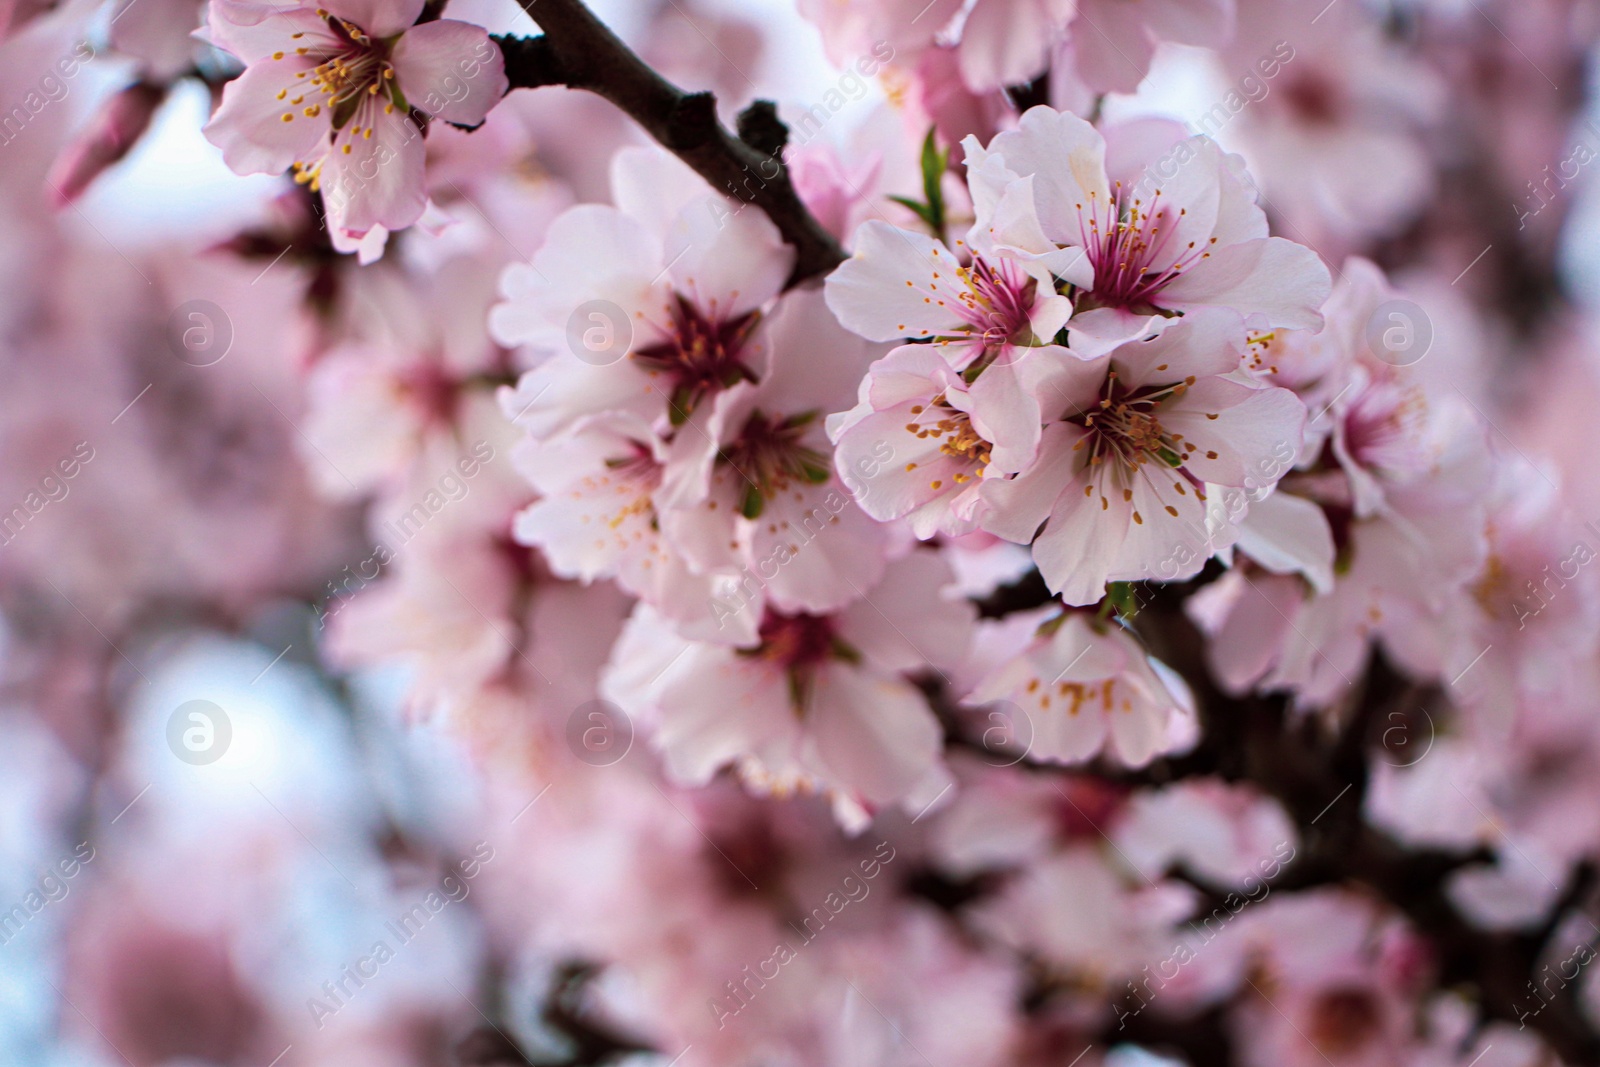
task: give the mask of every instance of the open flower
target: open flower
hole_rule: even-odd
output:
[[[544,244],[529,264],[511,264],[500,279],[504,300],[490,311],[490,333],[505,345],[523,346],[533,366],[504,400],[515,421],[538,438],[560,432],[585,415],[623,409],[666,431],[682,425],[713,396],[739,383],[758,380],[765,369],[764,314],[790,274],[794,254],[772,222],[758,210],[745,210],[713,190],[693,171],[661,149],[631,148],[618,152],[611,167],[615,207],[589,204],[571,208],[551,224]]]
[[[1018,419],[1005,405],[994,403],[983,386],[998,379],[987,371],[972,386],[929,345],[905,345],[873,364],[861,384],[857,406],[829,418],[828,429],[836,443],[835,464],[863,511],[882,522],[908,516],[915,536],[926,540],[936,533],[957,536],[975,531],[984,502],[978,490],[985,479],[1017,472],[1031,459],[1041,433],[1037,402]],[[1052,351],[1054,358],[1072,358],[1059,348]]]
[[[1322,321],[1318,309],[1331,290],[1330,273],[1313,251],[1269,234],[1266,219],[1236,161],[1205,136],[1184,137],[1181,127],[1150,121],[1115,127],[1106,136],[1078,116],[1038,106],[1024,114],[1017,129],[997,134],[986,147],[970,136],[963,142],[978,219],[970,237],[975,247],[1043,261],[1067,281],[1060,264],[1082,257],[1092,269],[1092,282],[1079,286],[1068,340],[1074,349],[1094,355],[1147,329],[1150,318],[1217,306],[1235,309],[1253,327],[1316,328]]]
[[[588,419],[571,434],[550,442],[523,441],[516,452],[517,466],[542,496],[518,514],[512,532],[518,542],[541,548],[557,576],[590,582],[597,578],[614,577],[623,589],[650,602],[688,634],[714,635],[712,578],[692,572],[671,537],[676,527],[656,501],[664,473],[661,443],[641,423],[621,415]],[[733,513],[725,509],[715,530],[702,532],[725,541],[732,535]],[[745,625],[727,634],[732,641],[754,640],[753,622],[736,614],[731,617]]]
[[[1041,416],[1034,384],[1053,364],[1069,357],[1053,341],[1072,313],[1071,302],[1057,291],[1058,284],[1088,285],[1093,276],[1080,250],[1022,258],[1001,250],[979,254],[958,241],[959,256],[929,237],[870,220],[857,229],[855,254],[828,277],[825,290],[828,306],[847,329],[876,342],[905,338],[924,343],[876,364],[862,388],[857,408],[830,428],[836,439],[846,426],[856,427],[848,451],[873,436],[871,447],[922,453],[928,450],[906,441],[886,441],[884,421],[891,410],[907,416],[899,421],[924,443],[939,430],[931,447],[947,452],[954,441],[964,454],[930,468],[910,455],[899,467],[922,486],[899,485],[867,510],[877,518],[896,518],[965,487],[988,466],[991,452],[998,446],[996,473],[1013,473],[1031,458],[1039,439]],[[918,536],[950,519],[949,533],[970,532],[975,497],[969,493],[958,507],[963,519],[924,514]],[[852,462],[871,462],[872,456],[854,456]]]
[[[1213,549],[1205,512],[1209,485],[1265,490],[1286,473],[1300,446],[1305,409],[1289,390],[1245,384],[1235,373],[1243,343],[1235,316],[1219,311],[1191,314],[1152,339],[1119,345],[1109,356],[1061,363],[1039,387],[1041,401],[1054,400],[1058,418],[1046,425],[1035,461],[1013,480],[988,480],[981,491],[992,507],[983,518],[984,529],[1019,543],[1032,543],[1035,561],[1047,583],[1072,605],[1098,602],[1108,581],[1183,578],[1196,573]]]
[[[1057,294],[1048,261],[1025,261],[1005,255],[971,255],[965,264],[940,241],[869,219],[855,232],[855,254],[826,279],[827,303],[845,327],[875,342],[906,338],[931,341],[959,371],[986,354],[1001,365],[1015,363],[1028,346],[1049,341],[1071,316],[1071,302]],[[1075,272],[1062,265],[1071,279],[1086,284],[1092,276],[1084,265]]]
[[[855,600],[883,576],[889,538],[851,498],[849,475],[834,472],[821,414],[844,405],[858,377],[880,349],[842,330],[824,305],[820,292],[801,290],[786,295],[774,309],[767,328],[768,368],[759,383],[743,382],[721,392],[675,434],[671,447],[671,468],[663,495],[676,508],[667,520],[699,569],[737,570],[736,581],[725,584],[716,611],[720,624],[736,614],[761,616],[763,604],[784,612],[830,613]],[[731,539],[723,520],[737,514]]]
[[[931,551],[919,551],[889,567],[883,581],[841,612],[826,615],[765,610],[755,648],[741,649],[683,640],[646,606],[636,612],[615,648],[601,691],[635,718],[651,722],[670,777],[683,784],[704,785],[722,767],[732,765],[749,788],[760,793],[822,792],[830,796],[841,822],[859,829],[877,807],[908,800],[919,787],[942,777],[940,728],[922,693],[901,674],[931,663],[950,667],[965,654],[972,618],[971,606],[943,594],[954,578],[946,565]]]
[[[1015,656],[1000,663],[980,681],[966,701],[977,705],[1006,699],[1020,708],[1031,728],[1022,730],[1029,758],[1048,762],[1082,763],[1108,749],[1125,766],[1143,766],[1156,756],[1194,742],[1197,729],[1193,699],[1180,679],[1169,669],[1147,656],[1134,638],[1117,624],[1096,624],[1079,611],[1046,618]],[[1029,616],[1016,623],[991,624],[1009,629],[1035,624],[1037,617]]]
[[[507,89],[502,56],[483,28],[448,18],[416,25],[424,0],[327,0],[327,7],[267,5],[233,0],[212,0],[208,21],[214,42],[244,60],[246,71],[224,88],[223,102],[203,132],[223,152],[225,162],[238,173],[279,173],[294,165],[297,180],[322,193],[334,225],[357,237],[378,226],[393,230],[414,224],[425,211],[424,148],[412,109],[449,122],[471,125],[481,122]]]

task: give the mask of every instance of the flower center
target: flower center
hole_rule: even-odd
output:
[[[1077,203],[1081,242],[1094,268],[1095,280],[1086,302],[1080,302],[1080,310],[1093,307],[1149,307],[1160,290],[1195,264],[1209,257],[1208,247],[1218,239],[1210,238],[1205,248],[1192,241],[1177,249],[1174,238],[1178,220],[1187,214],[1185,209],[1162,203],[1162,191],[1157,188],[1148,204],[1124,190],[1118,181],[1110,198],[1103,202],[1095,191],[1090,193],[1088,204]]]
[[[1040,711],[1050,711],[1057,701],[1061,702],[1069,716],[1077,716],[1086,708],[1110,713],[1115,707],[1127,713],[1132,710],[1132,701],[1124,694],[1129,690],[1126,685],[1118,690],[1116,678],[1111,677],[1089,682],[1056,682],[1052,693],[1052,687],[1036,676],[1029,681],[1025,691],[1030,699],[1036,697]]]
[[[836,641],[832,620],[828,617],[805,614],[790,615],[767,608],[758,629],[760,644],[751,654],[776,663],[789,670],[814,667],[833,658]]]
[[[837,659],[854,664],[860,661],[860,653],[839,637],[832,618],[804,613],[790,615],[767,607],[758,629],[759,644],[755,649],[740,650],[740,655],[763,660],[782,670],[787,676],[792,710],[797,717],[803,717],[808,707],[816,670],[826,663]]]
[[[1343,426],[1346,444],[1351,456],[1364,467],[1380,469],[1399,475],[1417,473],[1426,469],[1432,459],[1426,436],[1428,413],[1426,394],[1419,388],[1396,382],[1379,379],[1355,398],[1346,415]]]
[[[1103,510],[1110,508],[1104,489],[1107,481],[1120,489],[1125,502],[1131,501],[1134,477],[1154,478],[1146,466],[1156,459],[1163,477],[1168,469],[1175,469],[1185,479],[1171,482],[1178,495],[1187,495],[1186,479],[1199,499],[1204,500],[1203,484],[1184,469],[1184,464],[1197,450],[1196,446],[1163,426],[1160,417],[1164,405],[1181,398],[1195,381],[1193,375],[1175,384],[1124,389],[1114,369],[1108,371],[1101,399],[1086,412],[1076,412],[1065,419],[1088,431],[1073,447],[1073,452],[1087,450],[1092,483],[1085,487],[1085,497],[1092,496],[1099,487]],[[1175,507],[1166,504],[1165,510],[1175,518],[1178,514]],[[1144,521],[1137,510],[1132,515],[1136,524]],[[1215,451],[1206,451],[1206,459],[1217,459]]]
[[[973,478],[982,476],[991,458],[992,445],[973,428],[968,414],[953,407],[947,402],[946,394],[942,393],[932,399],[927,406],[915,405],[910,410],[915,420],[906,424],[905,430],[920,439],[933,439],[939,441],[939,453],[970,465],[969,471],[957,471],[952,477],[956,483],[963,484]]]
[[[584,513],[579,519],[583,523],[596,522],[597,547],[603,545],[606,532],[615,533],[631,518],[646,516],[654,527],[656,519],[652,495],[662,481],[662,468],[643,445],[634,443],[628,453],[605,460],[606,473],[584,478],[578,493],[590,495],[600,503],[600,513],[592,516]]]
[[[292,108],[301,108],[300,115],[307,118],[319,118],[324,103],[332,110],[334,129],[342,127],[353,114],[363,95],[375,96],[385,89],[392,103],[403,100],[394,81],[394,70],[388,59],[388,46],[371,38],[358,26],[319,9],[318,14],[323,17],[338,40],[314,69],[297,73],[295,78],[309,82],[305,90],[291,98],[288,89],[279,91],[278,98]],[[283,122],[292,122],[296,116],[291,109],[282,115]],[[295,47],[297,55],[308,55],[309,47]],[[319,95],[324,98],[306,105],[306,97]],[[280,51],[273,54],[273,60],[282,60],[287,53]],[[301,40],[305,33],[294,33],[292,39]]]
[[[1340,988],[1323,993],[1315,1001],[1310,1012],[1309,1039],[1320,1052],[1337,1057],[1347,1056],[1361,1049],[1377,1032],[1381,1023],[1381,1013],[1371,994],[1361,988]]]
[[[393,81],[394,70],[387,60],[387,48],[369,37],[357,25],[328,14],[326,20],[333,31],[343,42],[343,47],[310,72],[311,83],[334,105],[357,98],[361,92],[376,96],[386,81]]]
[[[737,440],[722,451],[722,460],[742,475],[745,485],[739,511],[747,518],[756,519],[762,513],[766,501],[783,492],[796,482],[808,485],[825,483],[833,474],[826,455],[801,443],[801,439],[815,421],[817,412],[808,412],[774,421],[758,410],[751,414]]]
[[[351,154],[354,140],[371,140],[375,128],[350,123],[366,102],[382,103],[385,113],[392,114],[397,106],[409,109],[388,58],[391,42],[375,41],[358,26],[318,8],[318,15],[324,18],[337,40],[323,55],[322,62],[309,71],[299,71],[295,77],[308,83],[291,98],[289,89],[280,90],[277,98],[291,108],[282,114],[283,122],[292,122],[297,117],[292,109],[298,108],[300,117],[318,119],[326,104],[334,136],[334,145],[345,155]],[[294,180],[316,192],[321,186],[322,161],[312,163],[298,162],[293,163]],[[296,47],[296,54],[308,55],[308,47]],[[274,53],[273,60],[284,59],[284,51]],[[292,39],[303,39],[304,33],[294,33]],[[306,104],[307,96],[322,98]]]
[[[1179,383],[1161,386],[1147,386],[1134,390],[1124,389],[1114,369],[1108,372],[1101,399],[1085,413],[1077,414],[1067,419],[1090,432],[1073,447],[1078,451],[1087,445],[1090,451],[1090,463],[1097,466],[1109,460],[1131,472],[1156,457],[1169,467],[1179,467],[1194,453],[1194,447],[1184,441],[1183,435],[1167,431],[1160,422],[1160,411],[1168,401],[1181,398],[1196,379],[1192,376]]]
[[[958,295],[958,313],[981,338],[985,345],[998,346],[1009,343],[1026,344],[1032,340],[1030,310],[1036,285],[1035,280],[1024,275],[1014,263],[1005,260],[994,264],[975,254],[971,266],[957,268],[956,273],[967,289]]]
[[[675,294],[669,313],[671,320],[666,341],[631,354],[648,372],[669,375],[673,383],[670,400],[672,426],[682,425],[700,402],[721,389],[728,388],[742,380],[756,381],[756,376],[742,361],[743,348],[760,320],[759,312],[754,312],[726,321],[715,321],[682,295]]]

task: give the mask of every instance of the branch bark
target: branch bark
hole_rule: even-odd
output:
[[[1593,870],[1582,869],[1542,930],[1532,934],[1502,934],[1477,929],[1457,915],[1443,888],[1450,872],[1488,857],[1406,851],[1363,822],[1362,813],[1374,722],[1379,711],[1402,702],[1398,679],[1380,667],[1365,677],[1352,720],[1338,738],[1318,737],[1315,729],[1293,721],[1281,699],[1231,699],[1211,687],[1198,636],[1177,607],[1183,590],[1166,590],[1137,622],[1156,652],[1197,689],[1201,705],[1210,709],[1197,750],[1134,774],[1096,767],[1109,778],[1134,784],[1156,784],[1204,774],[1252,782],[1281,801],[1297,822],[1306,851],[1278,886],[1289,891],[1321,885],[1363,885],[1389,902],[1435,945],[1440,985],[1459,985],[1476,992],[1481,1017],[1532,1027],[1567,1063],[1600,1065],[1600,1034],[1582,1017],[1571,989],[1545,1006],[1552,1009],[1521,1019],[1524,998],[1558,919],[1573,909],[1594,878]],[[846,258],[842,249],[799,200],[782,160],[788,134],[769,101],[756,101],[740,115],[737,135],[722,125],[711,93],[687,93],[668,82],[622,43],[580,0],[522,0],[543,31],[540,37],[497,37],[512,89],[558,85],[592,92],[612,102],[709,182],[714,189],[764,212],[798,253],[789,285],[827,273]],[[1223,1017],[1216,1012],[1192,1021],[1140,1018],[1131,1039],[1181,1048],[1196,1065],[1224,1065],[1233,1058]],[[1003,615],[1049,598],[1041,582],[1032,578],[980,605],[987,616]],[[984,888],[941,882],[930,875],[923,895],[952,909]],[[1044,90],[1043,80],[1018,92],[1026,104]]]
[[[1586,914],[1596,872],[1588,863],[1580,865],[1539,930],[1520,932],[1490,931],[1475,926],[1459,914],[1445,889],[1451,873],[1493,858],[1487,848],[1458,853],[1405,848],[1365,821],[1364,810],[1370,761],[1387,750],[1385,729],[1423,703],[1436,708],[1444,703],[1438,692],[1408,681],[1379,655],[1356,682],[1343,728],[1332,735],[1311,719],[1293,716],[1284,697],[1270,696],[1229,697],[1213,684],[1201,637],[1181,605],[1198,583],[1215,576],[1209,572],[1193,583],[1155,588],[1131,622],[1154,654],[1178,672],[1193,689],[1202,714],[1201,740],[1192,752],[1133,771],[1098,763],[1085,768],[1099,777],[1132,786],[1157,786],[1200,776],[1249,783],[1278,800],[1296,824],[1302,848],[1272,891],[1295,892],[1319,886],[1364,887],[1403,915],[1434,949],[1437,987],[1470,991],[1482,1021],[1498,1021],[1536,1032],[1566,1064],[1600,1066],[1600,1035],[1579,1007],[1576,982],[1565,984],[1547,1000],[1534,994],[1554,947],[1557,960],[1568,956],[1575,946],[1552,942],[1562,918]],[[1217,1015],[1179,1021],[1144,1012],[1126,1032],[1115,1023],[1098,1037],[1107,1044],[1126,1039],[1178,1049],[1194,1067],[1227,1067],[1231,1055]],[[999,617],[1049,602],[1050,592],[1034,572],[979,604],[983,616]],[[983,885],[946,885],[935,890],[961,904],[986,891]],[[1407,743],[1426,749],[1429,737],[1411,736]],[[946,743],[971,744],[953,734]]]
[[[717,116],[715,97],[709,92],[687,93],[670,83],[636,55],[579,0],[524,0],[523,6],[539,24],[544,35],[531,38],[495,37],[504,54],[507,77],[513,89],[561,85],[594,93],[607,99],[639,123],[652,137],[692,167],[717,191],[764,211],[797,253],[789,286],[829,272],[846,257],[838,242],[817,222],[795,192],[782,158],[788,135],[770,102],[756,101],[739,117],[740,136],[726,129]]]

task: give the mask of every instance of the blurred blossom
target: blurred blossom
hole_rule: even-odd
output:
[[[1600,1063],[1600,718],[1600,481],[1584,438],[1600,396],[1595,309],[1596,9],[1575,0],[758,0],[603,0],[598,36],[576,0],[325,0],[331,7],[189,0],[0,1],[0,1064],[153,1067],[1169,1067],[1585,1067]]]

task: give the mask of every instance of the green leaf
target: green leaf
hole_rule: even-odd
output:
[[[938,240],[945,240],[946,213],[942,190],[942,178],[948,169],[951,149],[939,150],[937,142],[936,128],[930,127],[922,145],[921,156],[921,165],[924,201],[920,202],[901,196],[889,196],[891,200],[913,211]]]
[[[931,228],[935,225],[929,208],[920,202],[912,200],[909,198],[890,194],[889,199],[913,211],[918,217],[922,221]]]
[[[936,127],[930,127],[923,144],[921,156],[921,164],[925,199],[928,209],[928,221],[935,232],[935,236],[942,239],[945,219],[945,212],[942,194],[942,178],[948,167],[950,153],[948,149],[942,152],[937,147]]]

